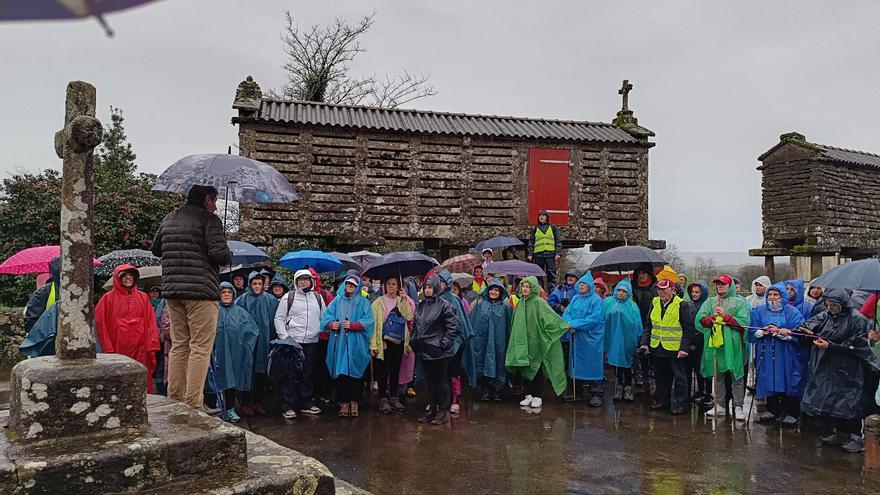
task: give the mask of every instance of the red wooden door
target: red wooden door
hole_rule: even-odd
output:
[[[569,149],[559,149],[530,148],[529,153],[528,186],[528,198],[529,222],[533,225],[537,223],[537,215],[540,210],[547,210],[550,214],[550,222],[559,225],[569,225]]]

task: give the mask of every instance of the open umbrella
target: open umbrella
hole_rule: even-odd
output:
[[[348,253],[349,256],[357,262],[364,268],[368,267],[371,262],[382,255],[368,251],[357,251],[355,252]]]
[[[160,259],[154,255],[149,251],[138,249],[129,249],[127,250],[116,250],[106,254],[98,258],[101,263],[95,270],[95,275],[102,277],[110,277],[118,265],[128,264],[136,267],[157,266],[160,264]]]
[[[475,267],[481,264],[483,261],[472,254],[463,254],[446,260],[440,264],[440,268],[446,269],[452,272],[456,272],[471,273]]]
[[[373,260],[365,271],[364,276],[374,279],[384,280],[388,278],[396,276],[402,278],[410,276],[422,276],[437,265],[436,261],[429,257],[421,253],[413,251],[404,251],[383,255]]]
[[[357,261],[349,255],[344,253],[338,252],[330,252],[329,254],[337,259],[341,262],[343,269],[350,270],[355,270],[359,273],[363,271],[363,266]]]
[[[826,289],[850,289],[868,291],[880,291],[880,260],[873,258],[857,261],[853,261],[842,264],[833,268],[813,281],[812,284]]]
[[[290,270],[298,270],[307,268],[311,268],[319,273],[336,272],[342,265],[341,261],[328,254],[314,250],[302,250],[289,252],[282,257],[279,261],[279,265]]]
[[[498,275],[533,276],[543,277],[547,275],[538,265],[520,260],[509,260],[505,261],[498,261],[490,263],[486,266],[485,271],[487,274]]]
[[[161,267],[157,266],[150,266],[138,268],[139,275],[138,284],[139,288],[146,289],[161,284]],[[102,288],[105,290],[110,290],[113,285],[113,278],[111,277],[103,284]]]
[[[519,239],[514,237],[498,236],[479,242],[475,247],[476,252],[481,252],[486,249],[502,249],[514,246],[522,246],[523,242]]]
[[[227,244],[232,254],[232,258],[231,265],[264,263],[269,260],[269,256],[264,252],[255,246],[246,242],[230,240]]]
[[[0,20],[53,20],[76,19],[94,16],[105,30],[107,36],[113,36],[113,32],[103,17],[103,14],[128,9],[142,4],[149,3],[156,0],[4,0],[0,6]]]
[[[665,259],[657,252],[645,247],[639,246],[619,246],[611,249],[600,254],[589,266],[589,270],[594,270],[610,272],[618,272],[634,270],[640,266],[646,264],[656,267],[663,267],[668,264]]]
[[[38,246],[24,249],[11,256],[0,265],[0,274],[18,275],[40,273],[45,273],[49,272],[49,262],[60,255],[60,246],[53,245],[51,246]],[[94,266],[98,266],[101,262],[95,259],[93,262]]]
[[[454,282],[458,282],[460,287],[464,287],[469,286],[473,283],[474,278],[473,275],[466,273],[451,273],[452,278]]]

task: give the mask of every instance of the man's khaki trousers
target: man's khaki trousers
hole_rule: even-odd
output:
[[[204,399],[203,392],[215,338],[218,316],[218,301],[202,300],[176,300],[170,299],[165,301],[169,310],[172,346],[169,353],[168,374],[168,397],[183,402],[194,408],[202,408]]]

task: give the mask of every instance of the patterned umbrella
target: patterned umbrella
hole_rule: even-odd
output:
[[[454,273],[471,273],[475,267],[482,264],[482,260],[471,254],[464,254],[447,259],[440,265],[440,269],[446,269]]]
[[[136,267],[158,266],[161,260],[149,251],[138,249],[129,249],[127,250],[117,250],[106,254],[98,258],[101,263],[95,270],[95,275],[102,277],[111,277],[117,266],[125,264],[129,264]]]
[[[28,248],[20,251],[16,253],[6,260],[0,266],[0,274],[18,275],[49,272],[49,262],[60,255],[60,246],[55,245],[53,246],[40,246]],[[98,266],[101,261],[93,260],[94,266]]]

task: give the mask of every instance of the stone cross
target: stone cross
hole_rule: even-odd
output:
[[[622,111],[624,112],[628,111],[628,96],[629,92],[633,89],[633,85],[627,80],[623,80],[622,86],[618,93],[622,95]]]
[[[80,81],[72,81],[67,86],[64,128],[55,134],[54,144],[56,153],[63,160],[61,222],[61,275],[59,283],[58,308],[58,327],[56,339],[56,355],[62,359],[96,358],[96,348],[93,330],[95,322],[93,298],[93,271],[94,247],[92,241],[94,190],[92,155],[93,149],[101,142],[103,130],[101,122],[95,118],[96,102],[96,89],[91,84]]]

